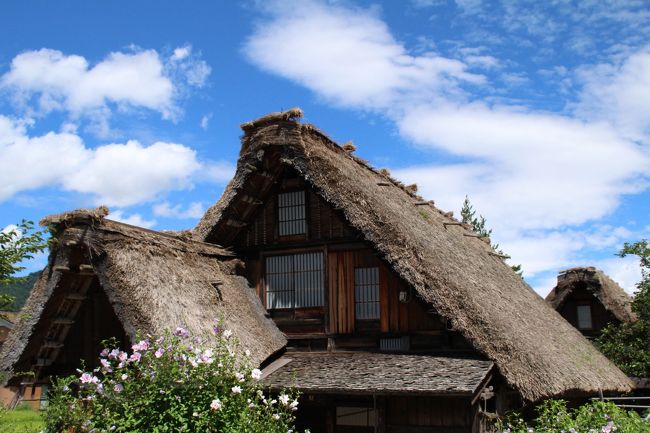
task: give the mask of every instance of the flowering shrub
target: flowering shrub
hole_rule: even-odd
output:
[[[568,409],[564,400],[546,400],[537,409],[538,416],[531,425],[527,425],[520,417],[515,414],[508,417],[504,420],[498,420],[493,430],[499,433],[650,433],[650,416],[642,417],[634,411],[626,411],[609,402],[599,401],[593,401],[574,409]]]
[[[230,331],[216,326],[215,331],[216,339],[209,343],[199,337],[191,337],[186,329],[180,328],[157,337],[148,336],[132,346],[130,354],[115,347],[107,347],[100,353],[100,367],[90,371],[79,371],[78,375],[58,379],[51,394],[45,420],[47,433],[70,432],[256,432],[285,433],[293,431],[294,413],[297,409],[298,403],[296,394],[283,392],[277,397],[266,396],[259,382],[261,371],[251,367],[248,352],[240,354],[238,343]]]

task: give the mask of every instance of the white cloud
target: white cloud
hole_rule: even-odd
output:
[[[151,200],[167,191],[191,188],[193,175],[202,167],[193,150],[180,144],[160,142],[145,147],[136,141],[129,141],[124,144],[108,144],[92,149],[86,147],[79,136],[68,133],[48,133],[42,136],[30,137],[25,128],[17,122],[0,115],[0,201],[6,200],[18,192],[43,187],[61,187],[69,191],[90,194],[96,204],[126,206]]]
[[[132,225],[145,228],[151,228],[156,224],[156,220],[147,220],[137,213],[126,216],[122,210],[118,210],[116,211],[111,211],[107,219]]]
[[[579,72],[579,76],[584,85],[580,100],[576,107],[576,111],[581,117],[605,120],[612,120],[621,134],[633,140],[643,141],[650,145],[650,44],[644,48],[626,58],[619,64],[601,64],[594,67],[584,67]]]
[[[212,113],[208,113],[210,114],[203,115],[200,122],[200,125],[203,130],[207,130],[209,125],[209,123],[212,117]]]
[[[515,111],[504,108],[490,108],[482,104],[453,106],[421,107],[409,110],[404,118],[398,121],[401,133],[420,145],[435,148],[468,159],[470,163],[453,166],[451,174],[448,168],[432,167],[412,167],[396,172],[408,181],[416,181],[427,196],[438,199],[444,206],[456,208],[467,193],[490,220],[501,222],[507,228],[551,228],[566,224],[577,224],[602,217],[616,208],[621,194],[639,192],[645,185],[641,177],[650,170],[650,158],[632,143],[618,136],[613,128],[603,123],[586,123],[558,115]],[[441,182],[440,177],[453,175],[453,182]]]
[[[65,176],[62,183],[65,189],[92,194],[95,202],[109,205],[126,206],[153,200],[160,192],[186,189],[192,186],[191,177],[200,167],[194,151],[186,146],[174,143],[158,142],[146,147],[134,140],[122,144],[109,144],[98,147],[92,154],[76,171]]]
[[[205,212],[205,208],[201,202],[193,202],[184,210],[180,204],[173,206],[167,201],[162,203],[156,204],[153,208],[153,212],[155,216],[183,219],[194,219],[201,218]]]
[[[479,84],[485,82],[485,76],[468,72],[467,65],[457,60],[443,57],[431,52],[415,55],[410,54],[403,45],[395,40],[385,23],[379,19],[373,11],[358,9],[352,10],[337,6],[325,6],[316,2],[301,2],[298,8],[290,2],[286,4],[274,3],[275,8],[271,20],[259,26],[245,44],[244,51],[250,61],[269,71],[293,80],[315,91],[338,104],[373,109],[386,109],[395,104],[416,100],[429,100],[438,96],[460,93],[460,84]]]
[[[26,96],[39,95],[40,108],[46,112],[56,109],[65,109],[76,115],[104,108],[108,102],[144,107],[160,112],[168,118],[174,109],[172,100],[174,84],[163,73],[163,64],[156,51],[150,50],[128,53],[117,52],[109,54],[105,60],[91,67],[86,59],[77,55],[66,55],[56,50],[42,49],[37,51],[29,51],[16,56],[12,61],[10,71],[3,75],[1,81],[3,87],[12,89]]]
[[[44,48],[37,51],[28,51],[18,55],[12,60],[10,70],[0,78],[0,87],[12,92],[17,103],[30,113],[35,111],[29,107],[36,98],[37,114],[44,115],[52,111],[66,111],[74,120],[83,117],[91,120],[90,130],[101,136],[107,136],[110,132],[108,121],[114,107],[123,110],[141,108],[158,112],[166,119],[175,119],[181,114],[177,101],[188,87],[203,87],[211,71],[210,67],[188,46],[175,49],[170,58],[163,58],[154,50],[143,50],[135,48],[128,52],[114,52],[93,66],[82,56],[65,54],[60,51]]]

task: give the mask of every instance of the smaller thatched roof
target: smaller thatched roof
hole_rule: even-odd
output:
[[[100,211],[76,211],[47,218],[42,222],[54,228],[57,245],[52,249],[48,266],[35,285],[23,309],[22,318],[9,336],[0,354],[0,369],[22,371],[31,369],[30,358],[37,352],[44,330],[53,319],[54,303],[67,297],[72,288],[66,286],[64,275],[87,274],[97,278],[125,332],[133,342],[137,332],[157,333],[180,326],[186,327],[195,335],[210,336],[216,319],[223,318],[226,326],[240,339],[243,347],[251,351],[253,361],[258,364],[284,347],[287,341],[271,320],[265,317],[265,311],[253,289],[249,287],[245,279],[234,274],[231,253],[218,246],[189,240],[185,235],[156,232],[105,219]]]
[[[398,354],[369,353],[363,352],[312,352],[304,353],[296,352],[286,354],[265,369],[263,383],[273,389],[295,388],[303,392],[333,393],[340,394],[368,394],[379,393],[383,394],[456,395],[473,395],[486,378],[494,365],[490,360]]]
[[[632,310],[631,305],[632,300],[622,287],[600,270],[593,267],[576,267],[570,269],[564,270],[559,273],[557,279],[557,284],[546,297],[546,301],[549,302],[557,311],[561,308],[574,290],[579,287],[584,287],[593,294],[607,310],[611,312],[616,318],[622,322],[630,322],[636,320],[636,316]]]

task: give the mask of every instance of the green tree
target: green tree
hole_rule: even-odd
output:
[[[15,274],[25,269],[21,264],[24,260],[33,258],[35,254],[44,251],[47,246],[45,238],[45,231],[34,231],[34,224],[30,221],[24,220],[12,230],[8,230],[0,232],[0,311],[11,309],[14,302],[14,297],[2,292],[2,286],[23,280],[26,277],[14,277]]]
[[[631,244],[627,242],[617,256],[624,257],[631,255],[639,256],[642,278],[636,286],[637,290],[632,303],[632,308],[638,319],[631,323],[623,323],[606,327],[597,342],[602,352],[628,375],[638,377],[650,377],[650,248],[648,240],[642,240]]]
[[[477,217],[477,212],[473,207],[468,197],[466,195],[461,211],[461,221],[466,224],[470,225],[475,233],[481,236],[487,237],[489,240],[493,230],[486,227],[486,220],[480,213]],[[499,248],[499,244],[493,244],[490,239],[490,244],[494,251],[503,256],[508,258],[510,257]],[[521,277],[523,277],[523,273],[521,265],[511,265],[511,268]]]

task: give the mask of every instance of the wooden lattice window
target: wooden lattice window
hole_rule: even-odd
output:
[[[268,309],[302,308],[323,306],[325,302],[324,289],[324,265],[322,251],[288,255],[270,256],[266,258],[266,305]]]
[[[306,234],[306,221],[305,190],[282,193],[278,194],[278,232],[280,236],[286,236]]]
[[[374,320],[380,318],[379,279],[379,271],[378,267],[359,267],[355,269],[355,279],[354,283],[355,295],[355,314],[357,320]]]

